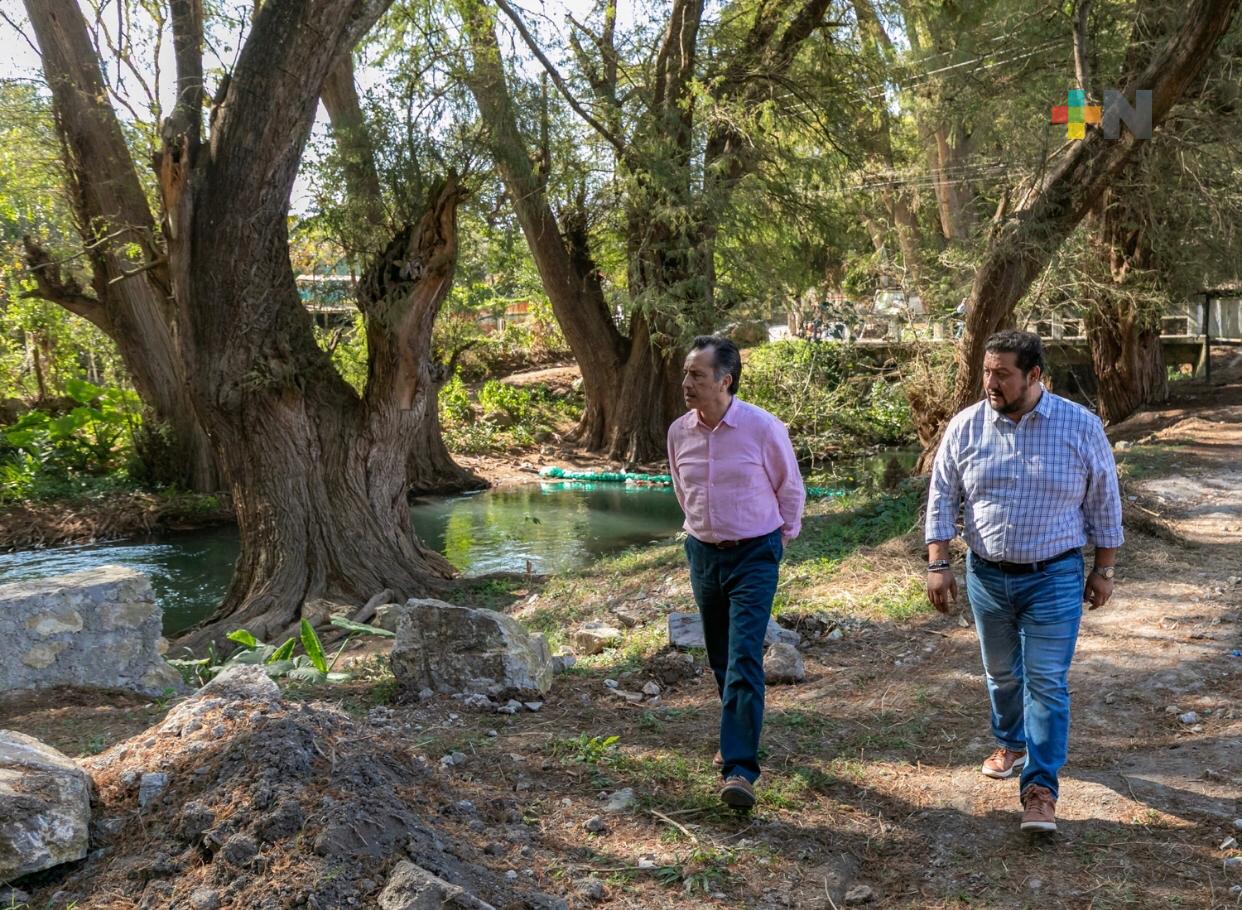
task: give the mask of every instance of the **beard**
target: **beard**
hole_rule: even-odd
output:
[[[1024,399],[1010,399],[1006,398],[1002,395],[995,400],[992,395],[987,395],[988,404],[996,411],[1003,414],[1011,414],[1021,409],[1023,405]]]

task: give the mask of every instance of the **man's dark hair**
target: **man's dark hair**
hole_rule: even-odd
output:
[[[998,353],[1014,353],[1016,357],[1016,365],[1023,374],[1027,374],[1036,367],[1040,368],[1042,376],[1047,372],[1044,347],[1039,336],[1034,333],[1016,330],[1007,330],[994,333],[985,342],[985,352]]]
[[[730,395],[736,395],[740,381],[742,366],[740,352],[735,343],[724,337],[713,335],[695,337],[691,344],[691,351],[710,348],[714,351],[715,363],[714,376],[718,380],[728,373],[732,377],[729,389]]]

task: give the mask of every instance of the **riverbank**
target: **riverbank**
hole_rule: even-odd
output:
[[[515,870],[522,882],[581,904],[580,888],[589,888],[600,908],[831,908],[825,894],[870,894],[867,906],[919,910],[959,907],[1236,907],[1242,876],[1223,861],[1242,854],[1226,842],[1242,812],[1242,649],[1242,376],[1225,386],[1177,391],[1202,396],[1199,407],[1137,417],[1118,447],[1128,530],[1116,596],[1106,608],[1086,615],[1071,679],[1075,715],[1055,839],[1031,839],[1017,831],[1017,782],[985,780],[976,769],[991,747],[976,635],[965,619],[931,613],[924,602],[918,487],[811,503],[801,537],[788,548],[776,605],[779,622],[802,633],[807,680],[770,689],[759,806],[746,818],[721,810],[715,798],[716,693],[696,654],[697,674],[668,674],[666,614],[693,606],[679,545],[646,546],[554,578],[499,576],[464,583],[454,599],[504,610],[561,645],[580,624],[599,619],[624,630],[622,646],[580,661],[558,680],[538,714],[475,715],[450,698],[400,704],[376,642],[353,653],[360,680],[340,687],[285,690],[294,699],[326,700],[380,728],[393,749],[424,757],[435,771],[425,804],[453,839],[500,874]],[[95,696],[0,708],[0,725],[22,730],[75,754],[93,753],[144,732],[164,708]],[[517,799],[522,807],[521,840],[480,828],[454,807]],[[659,679],[659,700],[629,705],[605,681],[634,689]],[[629,787],[636,801],[625,812],[603,813],[600,795]],[[110,906],[102,895],[79,895],[82,910]],[[442,767],[439,758],[456,751],[465,763]]]

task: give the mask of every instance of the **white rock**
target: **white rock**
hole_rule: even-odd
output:
[[[1238,818],[1233,821],[1233,825],[1236,830],[1242,830],[1242,818]]]
[[[859,904],[871,901],[873,897],[873,891],[868,885],[858,885],[848,890],[845,896],[845,902],[848,904]]]
[[[668,614],[668,629],[670,645],[678,649],[706,648],[701,618],[698,613],[682,613],[674,612]],[[781,627],[774,619],[770,619],[765,634],[764,643],[765,647],[780,640],[796,646],[800,639],[799,633]]]
[[[1231,850],[1237,847],[1237,840],[1233,837],[1227,837],[1220,845],[1219,849],[1223,851],[1227,850]]]
[[[1191,725],[1198,723],[1199,717],[1197,713],[1193,711],[1189,711],[1179,715],[1178,719],[1182,724]]]
[[[1224,863],[1224,869],[1227,871],[1242,871],[1242,857],[1238,856],[1225,858]]]
[[[608,799],[604,807],[604,811],[608,813],[615,813],[625,811],[634,805],[637,801],[635,793],[632,788],[624,788],[613,793]]]
[[[619,685],[618,681],[614,679],[606,678],[604,682],[605,687],[612,689],[617,689]]]
[[[606,823],[602,816],[593,816],[584,823],[584,829],[589,832],[594,833],[601,833],[606,831],[607,827]]]
[[[139,785],[138,803],[140,807],[145,807],[161,793],[167,785],[169,777],[167,773],[161,772],[150,772],[142,774]]]
[[[571,635],[571,641],[577,650],[589,655],[598,654],[609,648],[617,647],[623,641],[623,634],[620,630],[602,623],[592,622],[574,631]]]
[[[801,655],[795,647],[785,642],[775,642],[768,650],[764,660],[764,668],[765,678],[768,683],[799,683],[805,679],[805,666]]]
[[[69,758],[33,738],[14,731],[0,730],[0,882],[7,882],[25,875],[81,859],[87,855],[89,843],[90,783],[85,773]]]
[[[659,696],[661,693],[661,689],[659,685],[653,681],[648,681],[642,688],[643,695],[652,696]]]

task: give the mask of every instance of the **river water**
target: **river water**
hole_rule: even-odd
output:
[[[463,574],[478,575],[501,571],[556,573],[584,565],[601,556],[672,537],[681,528],[682,513],[670,489],[607,483],[540,483],[491,489],[467,495],[423,498],[411,505],[412,523],[420,539],[441,553]],[[239,549],[236,528],[229,526],[111,542],[0,554],[0,583],[32,579],[118,564],[147,573],[164,614],[165,633],[177,633],[209,615],[225,594]],[[869,486],[879,483],[889,462],[896,459],[905,471],[913,466],[913,454],[889,453],[841,464],[829,475],[832,486]]]
[[[672,537],[680,527],[683,517],[673,495],[666,489],[608,484],[543,483],[491,489],[469,495],[420,499],[410,507],[415,531],[424,542],[445,555],[456,568],[468,575],[513,571],[548,574],[578,567],[602,555]],[[117,564],[147,573],[164,614],[165,632],[173,634],[208,616],[226,592],[239,548],[236,527],[229,526],[161,535],[157,537],[0,554],[0,582],[20,581]]]

